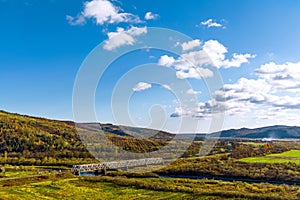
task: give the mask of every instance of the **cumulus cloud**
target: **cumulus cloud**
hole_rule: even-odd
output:
[[[164,56],[161,56],[158,62],[158,65],[168,67],[173,67],[177,70],[187,70],[194,67],[194,65],[190,62],[181,57],[177,59],[174,58],[174,57],[166,55],[162,55]]]
[[[246,53],[248,54],[238,54],[234,53],[232,59],[228,60],[224,60],[221,66],[223,66],[223,68],[239,67],[244,63],[248,63],[249,61],[249,59],[257,57],[255,56],[257,55],[253,55]]]
[[[141,27],[141,28],[132,26],[130,29],[126,30],[123,28],[117,28],[116,32],[109,32],[108,35],[108,40],[105,41],[104,44],[103,48],[110,51],[122,46],[127,45],[134,45],[136,41],[136,38],[134,37],[147,33],[147,27]]]
[[[232,59],[226,59],[226,54],[228,53],[227,48],[216,40],[210,40],[205,42],[200,50],[196,51],[192,51],[185,53],[181,54],[179,58],[175,60],[174,58],[166,55],[162,56],[159,61],[159,65],[165,66],[169,67],[173,65],[175,67],[182,70],[185,70],[191,67],[196,66],[201,67],[205,65],[209,65],[218,68],[223,68],[240,67],[243,63],[248,63],[250,58],[254,58],[255,56],[248,53],[246,54],[240,54],[234,53]]]
[[[190,113],[190,116],[200,118],[206,118],[210,117],[214,114],[224,112],[228,115],[244,115],[253,111],[261,109],[267,110],[270,116],[269,117],[265,111],[261,116],[257,116],[258,118],[271,119],[275,111],[282,113],[286,113],[288,118],[293,110],[299,110],[300,108],[299,84],[300,76],[300,63],[290,63],[280,64],[270,63],[263,65],[255,71],[259,77],[255,79],[240,78],[236,83],[230,84],[226,84],[221,88],[213,93],[213,98],[206,102],[200,102],[198,106],[186,109],[186,112],[175,110],[172,116],[175,117],[175,116],[179,117],[181,113]]]
[[[198,39],[190,41],[187,42],[181,43],[178,42],[176,45],[177,46],[181,46],[183,51],[186,51],[191,50],[197,47],[200,47],[201,43],[202,42]]]
[[[271,62],[261,66],[260,68],[255,71],[261,79],[262,79],[266,80],[269,84],[273,86],[274,93],[275,92],[279,90],[283,90],[293,92],[300,92],[300,62],[294,63],[289,62],[284,64],[277,64],[273,62]]]
[[[153,86],[152,85],[148,83],[142,82],[140,82],[131,89],[136,92],[137,92],[149,89]]]
[[[171,117],[181,117],[188,116],[192,115],[192,111],[189,110],[185,108],[181,107],[177,107],[176,109],[175,107],[175,112],[171,114]]]
[[[204,26],[209,27],[207,28],[216,27],[223,27],[223,25],[217,22],[212,19],[209,19],[206,21],[201,22],[201,25]]]
[[[163,88],[171,91],[172,90],[170,86],[166,84],[163,84],[162,87]]]
[[[175,61],[174,57],[168,56],[169,55],[164,55],[162,56],[161,56],[158,62],[158,65],[162,66],[171,67],[174,63]]]
[[[252,55],[248,53],[246,54],[240,54],[234,53],[232,58],[230,59],[225,59],[225,54],[229,52],[228,51],[227,48],[216,40],[210,40],[206,42],[205,42],[203,46],[203,51],[207,53],[211,62],[210,64],[218,68],[224,68],[239,67],[244,63],[248,63],[250,58],[255,58],[256,56],[257,55]]]
[[[192,95],[201,94],[201,91],[196,91],[191,88],[190,89],[186,91],[186,93]]]
[[[212,71],[208,69],[204,68],[197,67],[195,68],[191,68],[187,70],[185,70],[177,71],[176,74],[177,78],[182,79],[192,78],[197,79],[212,77],[214,75]]]
[[[292,97],[287,95],[281,96],[279,96],[271,95],[268,100],[270,101],[268,101],[272,106],[281,108],[286,109],[300,109],[300,97]]]
[[[144,20],[154,20],[158,18],[160,16],[157,14],[155,14],[151,12],[148,12],[146,13],[144,18],[146,19]]]
[[[85,19],[89,19],[90,18],[95,20],[96,24],[101,25],[106,24],[104,23],[113,24],[123,22],[129,22],[136,23],[141,22],[138,16],[134,15],[130,13],[123,12],[122,9],[116,6],[108,0],[91,0],[93,1],[88,1],[84,3],[84,7],[82,12],[75,18],[70,16],[68,17],[67,15],[67,19],[71,25],[82,24]]]
[[[161,56],[158,62],[158,65],[168,67],[174,67],[177,71],[177,77],[181,79],[190,78],[194,78],[198,79],[202,77],[213,77],[213,72],[207,68],[203,67],[210,66],[220,68],[224,68],[239,67],[243,64],[249,62],[249,59],[256,57],[248,53],[246,54],[240,54],[234,53],[231,59],[226,58],[226,54],[228,53],[227,48],[216,40],[211,40],[204,42],[202,46],[200,40],[195,40],[184,43],[178,43],[175,45],[181,45],[183,52],[179,57],[175,59],[174,57],[166,55]],[[199,50],[193,50],[195,47],[199,47]],[[187,52],[187,50],[192,50]]]

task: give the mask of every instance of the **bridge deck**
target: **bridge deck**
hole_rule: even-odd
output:
[[[133,167],[142,166],[152,165],[163,164],[164,162],[165,161],[161,158],[146,158],[146,159],[126,160],[121,161],[107,162],[95,164],[94,164],[74,165],[72,168],[72,172],[90,172],[98,170],[109,169],[117,169]]]

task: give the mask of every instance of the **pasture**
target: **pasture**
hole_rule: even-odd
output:
[[[300,164],[300,150],[292,150],[277,154],[271,154],[261,157],[252,157],[239,159],[239,161],[251,163],[291,163]]]

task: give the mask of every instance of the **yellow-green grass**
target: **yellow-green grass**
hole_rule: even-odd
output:
[[[257,147],[264,145],[265,143],[251,142],[240,142],[243,144],[247,145],[251,145]]]
[[[194,194],[194,197],[213,196],[218,196],[218,198],[212,198],[215,199],[225,199],[229,198],[236,199],[277,199],[299,199],[300,195],[299,187],[295,186],[289,186],[265,184],[266,183],[258,184],[252,184],[244,182],[225,182],[214,180],[208,180],[204,179],[198,180],[187,179],[173,178],[158,178],[138,179],[136,178],[130,179],[122,177],[113,178],[109,177],[100,178],[107,182],[111,182],[117,185],[126,186],[134,186],[138,188],[166,191],[180,192],[184,192]]]
[[[300,150],[292,150],[278,154],[271,154],[267,156],[278,157],[285,157],[289,158],[287,157],[294,158],[299,158],[300,160]]]
[[[21,177],[28,176],[37,175],[37,172],[31,171],[22,171],[12,170],[8,170],[10,171],[5,171],[7,172],[0,174],[4,176],[3,178]]]
[[[293,163],[300,164],[300,150],[292,150],[278,154],[270,154],[266,156],[262,157],[255,157],[243,158],[239,160],[243,162],[256,163],[289,163],[289,162]]]
[[[77,177],[69,175],[60,177],[56,176],[50,177],[46,179],[36,179],[35,182],[25,182],[21,185],[7,186],[0,187],[0,199],[8,200],[37,199],[105,199],[154,199],[221,199],[291,199],[298,199],[300,195],[299,187],[293,186],[286,186],[266,184],[252,184],[241,182],[225,182],[213,180],[171,179],[173,178],[149,178],[145,179],[139,178],[113,177]]]
[[[100,181],[98,182],[88,182],[83,180],[79,178],[72,178],[70,179],[60,180],[55,182],[49,181],[22,186],[3,188],[0,189],[0,199],[8,200],[12,199],[17,200],[26,199],[30,200],[35,199],[80,199],[113,199],[117,200],[132,199],[179,199],[223,199],[210,196],[195,196],[191,194],[183,192],[159,191],[146,189],[139,189],[132,187],[119,186],[112,183]]]
[[[239,160],[239,161],[251,163],[290,163],[288,162],[293,163],[300,164],[300,160],[294,160],[278,158],[262,157],[250,157],[248,158],[243,158]]]
[[[46,170],[42,168],[38,168],[34,166],[29,166],[15,167],[7,165],[6,167],[5,165],[5,172],[0,173],[0,181],[2,177],[3,178],[11,178],[32,176],[39,175],[50,175],[51,173],[51,172]]]

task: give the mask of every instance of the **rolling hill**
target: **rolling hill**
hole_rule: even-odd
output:
[[[14,164],[47,164],[57,163],[64,164],[71,164],[71,158],[78,163],[82,160],[94,159],[82,144],[74,126],[68,124],[64,122],[59,121],[27,116],[0,111],[0,156],[2,155],[0,162]],[[56,161],[60,159],[60,163]]]
[[[136,152],[147,152],[152,151],[163,146],[176,135],[167,132],[149,129],[135,127],[119,126],[108,124],[89,123],[77,124],[77,130],[74,122],[53,120],[10,113],[4,111],[0,111],[0,163],[21,164],[49,164],[53,163],[63,165],[70,165],[74,163],[91,162],[96,161],[86,148],[81,139],[86,135],[79,136],[77,131],[78,129],[87,134],[87,136],[91,133],[96,133],[100,130],[104,132],[107,137],[115,144],[124,149]],[[281,139],[300,139],[300,127],[278,126],[273,126],[254,129],[246,129],[248,128],[226,130],[221,132],[220,137],[229,138],[239,138],[260,139],[264,138]],[[214,133],[207,135],[210,137],[218,137],[219,133]],[[197,134],[197,138],[203,138],[206,134]],[[95,135],[95,142],[97,139],[97,135]],[[187,133],[185,136],[191,135]]]
[[[69,165],[81,163],[96,162],[98,161],[90,154],[82,140],[85,137],[93,136],[92,140],[96,143],[100,139],[97,134],[100,129],[114,144],[122,148],[135,152],[147,152],[152,151],[164,145],[168,140],[172,139],[173,135],[165,132],[149,129],[121,126],[117,126],[110,124],[84,123],[76,124],[70,121],[61,121],[23,115],[0,111],[0,163],[31,165]],[[102,149],[107,147],[101,146],[96,148]],[[80,130],[81,135],[78,134],[78,130]],[[144,136],[149,138],[140,138]]]

